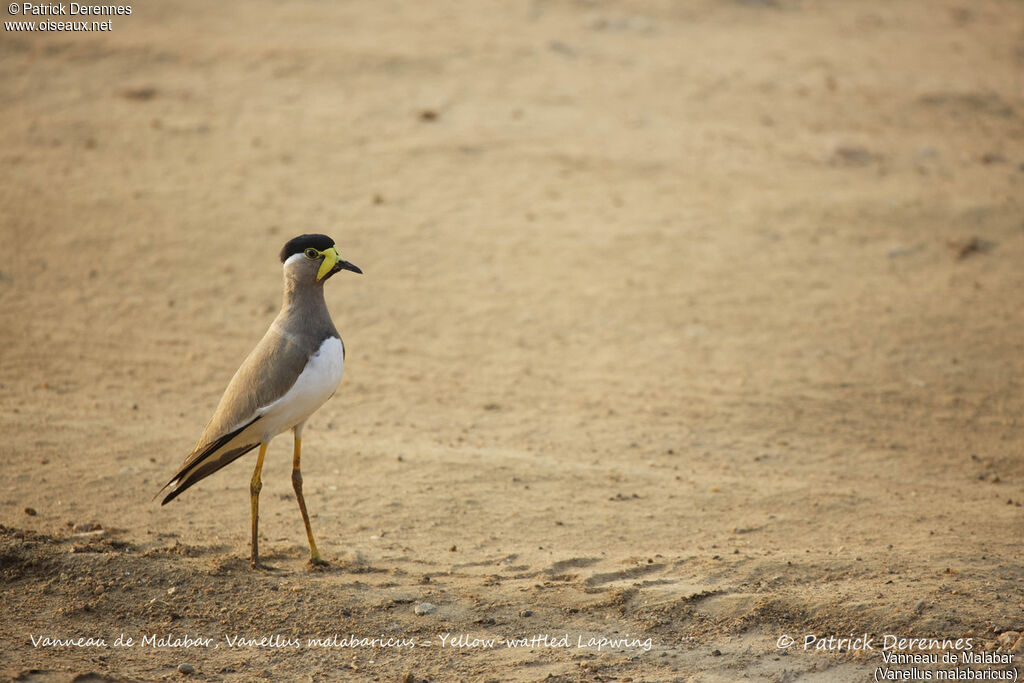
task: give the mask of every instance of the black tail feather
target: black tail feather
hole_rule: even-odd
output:
[[[257,417],[206,445],[198,448],[187,458],[179,470],[157,493],[155,497],[159,496],[170,485],[177,482],[174,490],[162,501],[161,505],[165,504],[174,498],[195,483],[237,459],[257,446],[258,442],[233,449],[227,453],[223,454],[213,461],[208,459],[261,417]]]
[[[180,479],[174,489],[162,500],[161,505],[165,505],[196,483],[201,480],[226,466],[235,460],[257,447],[260,443],[254,443],[232,449],[219,455],[216,460],[205,461]]]

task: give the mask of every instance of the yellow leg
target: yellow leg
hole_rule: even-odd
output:
[[[259,506],[258,499],[261,488],[262,490],[261,472],[267,447],[267,444],[261,442],[255,469],[250,483],[251,505],[251,529],[252,533],[251,548],[251,566],[254,568],[262,568],[259,562],[258,541],[258,510]]]
[[[294,442],[294,448],[292,478],[293,486],[304,522],[311,554],[309,563],[314,566],[325,566],[329,564],[321,558],[316,545],[302,491],[302,477],[300,468],[301,448],[301,438],[296,435]]]

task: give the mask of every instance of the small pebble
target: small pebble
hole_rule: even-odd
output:
[[[1000,634],[997,638],[997,642],[1000,647],[1008,649],[1014,645],[1021,636],[1021,633],[1017,631],[1007,631]]]
[[[911,256],[922,249],[922,245],[918,244],[913,246],[896,246],[888,250],[887,255],[888,258],[898,258],[907,256]],[[890,447],[895,447],[895,443],[894,445]]]
[[[177,670],[183,674],[191,674],[195,673],[195,668],[191,664],[183,663],[178,666]]]
[[[436,606],[430,603],[423,602],[417,605],[414,609],[414,613],[419,616],[427,615],[432,613],[436,611]]]
[[[525,609],[520,612],[520,616],[523,617],[531,617],[533,614],[532,610],[528,609]]]
[[[37,510],[31,507],[26,507],[24,510],[24,514],[31,516],[37,516]]]
[[[876,155],[866,148],[855,145],[837,145],[832,151],[830,158],[830,162],[834,165],[857,166],[861,166],[869,164],[876,160]]]

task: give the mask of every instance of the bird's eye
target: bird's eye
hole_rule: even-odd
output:
[[[319,257],[319,252],[312,248],[310,248],[305,250],[304,254],[307,259],[314,260]]]

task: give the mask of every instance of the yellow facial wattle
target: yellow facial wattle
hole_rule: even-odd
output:
[[[334,246],[322,251],[323,261],[318,271],[316,280],[318,282],[322,280],[325,276],[331,272],[340,259],[340,255]]]

